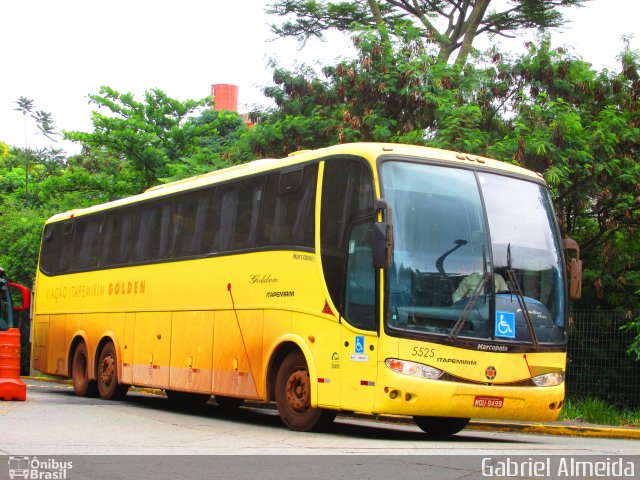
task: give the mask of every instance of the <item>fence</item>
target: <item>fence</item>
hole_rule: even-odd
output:
[[[567,382],[567,398],[596,398],[623,408],[640,409],[640,363],[635,356],[625,353],[636,333],[619,329],[629,321],[622,312],[587,310],[574,310],[572,314],[573,320],[568,333]]]

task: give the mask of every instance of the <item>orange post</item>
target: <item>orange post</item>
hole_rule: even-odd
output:
[[[26,386],[20,378],[20,332],[18,328],[11,328],[6,331],[0,332],[0,400],[9,400],[26,401]]]

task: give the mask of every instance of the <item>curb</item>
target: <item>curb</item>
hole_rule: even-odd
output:
[[[472,420],[464,430],[520,433],[544,435],[577,436],[600,438],[627,439],[640,440],[640,428],[613,427],[588,424],[584,425],[571,425],[560,422],[546,423],[540,423],[512,422],[501,420],[492,421],[488,420]],[[413,424],[413,418],[406,416],[383,415],[359,414],[345,414],[345,416],[358,419],[391,423]],[[71,384],[70,380],[52,377],[25,376],[21,379],[67,384]],[[142,387],[133,387],[136,392],[157,395],[161,394],[161,390]],[[254,408],[273,408],[263,403],[249,401],[245,404]]]
[[[571,425],[562,423],[562,421],[550,423],[538,423],[538,424],[504,420],[492,420],[472,419],[464,431],[486,431],[510,433],[519,433],[543,435],[570,436],[577,436],[599,438],[624,439],[635,439],[640,440],[640,428],[604,426],[590,424],[582,425]],[[361,414],[346,414],[353,418],[391,423],[414,424],[413,419],[407,416],[375,415]]]
[[[625,439],[633,439],[640,440],[640,429],[635,428],[617,427],[612,427],[593,425],[567,425],[560,422],[554,423],[532,424],[527,423],[472,420],[466,428],[467,430],[490,431],[500,431],[522,433],[552,435],[576,436],[600,438]]]

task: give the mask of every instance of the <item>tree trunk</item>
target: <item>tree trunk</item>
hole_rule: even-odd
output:
[[[487,9],[491,0],[478,0],[475,4],[469,18],[465,23],[461,32],[464,32],[463,40],[457,57],[455,61],[456,65],[464,65],[472,49],[472,45],[478,30],[480,23],[484,17]]]
[[[390,40],[384,20],[381,13],[380,8],[376,0],[368,0],[369,7],[376,23],[381,36],[382,43],[385,50],[388,52],[391,50],[391,44]]]

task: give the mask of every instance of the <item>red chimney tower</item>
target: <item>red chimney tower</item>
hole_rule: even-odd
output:
[[[214,110],[225,110],[237,112],[238,108],[238,92],[239,88],[237,85],[225,84],[214,84],[212,87],[212,95],[214,99]]]

